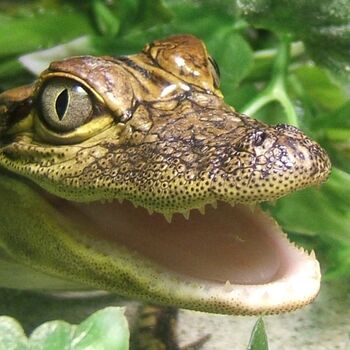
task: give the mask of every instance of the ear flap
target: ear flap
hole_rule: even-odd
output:
[[[34,91],[34,85],[26,85],[24,86],[5,91],[0,96],[0,136],[6,132],[10,127],[26,117],[30,113],[32,106],[32,95]]]
[[[221,97],[221,92],[217,89],[217,77],[214,76],[215,73],[211,63],[204,43],[196,37],[189,35],[179,35],[170,37],[164,40],[155,41],[144,48],[144,53],[152,58],[161,68],[178,77],[190,84],[199,86],[205,90],[213,92]]]

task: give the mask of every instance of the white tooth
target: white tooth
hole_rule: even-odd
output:
[[[153,209],[147,208],[148,214],[151,215],[154,213]]]
[[[118,198],[118,202],[121,204],[122,204],[124,200],[122,198]]]
[[[309,255],[312,259],[316,259],[315,251],[313,250],[312,249]]]
[[[271,297],[270,296],[268,292],[269,291],[265,291],[262,296],[262,299],[267,300]]]
[[[190,211],[188,210],[184,212],[182,212],[182,214],[186,220],[188,220],[190,215]]]
[[[173,214],[171,213],[163,213],[163,215],[166,220],[169,224],[171,223]]]
[[[203,215],[205,215],[205,206],[201,206],[203,207],[199,207],[197,208],[199,212]]]
[[[213,208],[216,209],[217,209],[217,201],[212,202],[210,203]]]
[[[232,292],[233,290],[234,289],[229,280],[227,280],[224,286],[224,291],[228,293]]]

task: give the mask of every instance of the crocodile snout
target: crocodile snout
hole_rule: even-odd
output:
[[[268,126],[260,122],[255,121],[246,123],[246,134],[238,140],[233,140],[228,156],[231,160],[224,165],[217,175],[213,190],[222,200],[234,203],[244,203],[259,202],[278,198],[295,190],[322,183],[327,179],[331,169],[331,164],[328,156],[321,146],[312,140],[296,127],[284,124],[280,124],[273,126]]]
[[[331,168],[330,160],[327,154],[320,145],[307,136],[297,128],[293,126],[285,124],[279,124],[274,127],[278,135],[279,143],[283,144],[289,159],[289,161],[292,165],[291,169],[295,172],[295,175],[301,177],[306,186],[320,183],[326,180],[329,175]]]

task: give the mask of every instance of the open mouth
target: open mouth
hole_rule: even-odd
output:
[[[308,303],[316,297],[320,286],[320,271],[318,263],[313,252],[309,254],[289,241],[276,222],[258,207],[253,209],[243,205],[231,206],[223,202],[218,202],[213,206],[208,204],[203,211],[191,210],[187,218],[180,214],[175,214],[170,224],[161,214],[150,214],[143,208],[135,208],[129,201],[105,203],[96,202],[86,203],[73,202],[49,196],[56,209],[80,227],[89,237],[89,244],[98,238],[106,243],[104,253],[122,248],[121,255],[113,254],[118,258],[126,253],[132,258],[136,274],[142,274],[144,294],[141,298],[158,300],[162,303],[172,302],[180,306],[215,312],[251,314],[262,313],[273,313],[292,310]],[[126,258],[125,265],[129,264],[130,260]]]

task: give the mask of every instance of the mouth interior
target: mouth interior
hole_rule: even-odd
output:
[[[103,204],[98,202],[87,204],[77,203],[61,200],[54,205],[67,217],[80,225],[95,237],[96,235],[112,244],[125,247],[130,251],[135,252],[168,271],[188,277],[212,282],[251,285],[267,284],[285,276],[293,271],[300,268],[300,263],[307,256],[290,243],[273,219],[266,214],[259,208],[252,210],[248,207],[243,205],[233,206],[219,201],[217,209],[207,205],[205,215],[201,214],[198,210],[192,210],[188,220],[180,214],[174,214],[171,224],[167,222],[161,213],[149,215],[144,208],[136,208],[129,202],[116,202]]]

